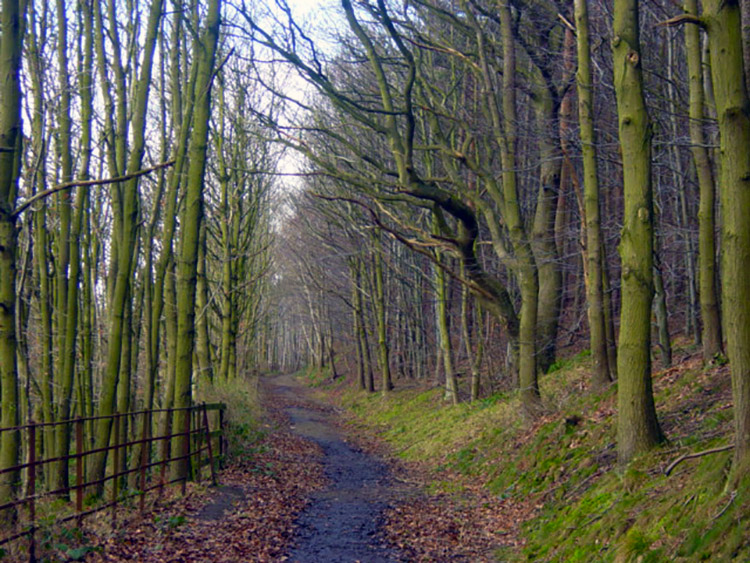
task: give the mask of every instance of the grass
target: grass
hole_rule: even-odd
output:
[[[301,379],[309,386],[315,388],[321,388],[330,386],[333,382],[330,366],[328,366],[321,368],[313,366],[308,366],[295,373],[294,377]]]
[[[259,447],[264,447],[258,445],[265,433],[260,424],[261,411],[257,376],[247,376],[227,381],[223,381],[217,378],[212,384],[204,383],[199,389],[197,394],[199,401],[212,402],[220,402],[226,404],[225,417],[225,437],[227,441],[227,456],[230,461],[248,461],[257,452]]]
[[[677,366],[654,375],[657,409],[669,442],[623,468],[616,464],[615,429],[616,386],[594,395],[586,388],[591,367],[589,355],[585,352],[557,363],[554,370],[540,381],[546,408],[543,416],[533,421],[523,420],[515,393],[498,394],[471,404],[447,405],[440,389],[413,388],[395,391],[386,397],[346,389],[341,400],[360,421],[377,430],[402,458],[429,464],[435,470],[431,490],[458,491],[462,485],[443,476],[457,472],[503,498],[531,499],[539,508],[534,517],[523,524],[524,547],[521,552],[497,554],[505,560],[552,561],[750,561],[750,536],[744,531],[750,519],[750,478],[734,491],[724,490],[732,452],[714,454],[681,463],[670,476],[664,475],[663,468],[682,453],[699,451],[731,442],[732,434],[731,392],[727,368],[721,365],[705,368],[697,357],[689,357]]]

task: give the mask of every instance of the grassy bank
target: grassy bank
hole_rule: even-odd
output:
[[[264,434],[261,422],[262,414],[262,401],[260,397],[258,376],[247,376],[226,381],[217,378],[212,384],[204,384],[199,387],[196,402],[220,402],[226,405],[224,416],[227,459],[224,463],[239,462],[249,462]]]
[[[750,560],[750,535],[745,531],[750,518],[750,496],[746,482],[735,491],[725,491],[725,479],[732,451],[715,453],[679,463],[669,477],[663,473],[666,466],[681,455],[731,443],[731,394],[728,370],[720,365],[706,370],[697,357],[687,357],[680,365],[655,375],[657,409],[669,442],[623,469],[616,464],[615,437],[615,386],[599,394],[588,393],[587,383],[591,359],[585,353],[560,364],[555,372],[542,378],[542,393],[546,403],[545,415],[531,423],[519,417],[519,403],[514,393],[498,394],[472,404],[446,405],[440,389],[416,387],[396,391],[385,398],[348,389],[342,393],[342,403],[362,422],[377,431],[403,459],[428,464],[433,470],[433,489],[459,492],[466,484],[480,482],[492,493],[506,498],[531,499],[538,508],[534,517],[523,525],[525,545],[521,554],[502,553],[498,557],[537,561],[579,561]]]

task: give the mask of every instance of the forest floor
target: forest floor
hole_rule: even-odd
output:
[[[544,411],[534,419],[523,417],[517,392],[497,390],[479,400],[452,405],[445,401],[443,389],[432,381],[397,380],[397,390],[387,395],[366,393],[349,384],[332,384],[325,374],[307,373],[308,380],[349,412],[350,424],[360,425],[386,443],[403,466],[425,470],[413,472],[426,484],[428,506],[436,507],[436,499],[445,499],[435,519],[448,520],[463,504],[474,519],[470,525],[496,534],[483,556],[496,561],[634,562],[689,561],[750,561],[750,476],[732,490],[726,488],[733,436],[731,386],[728,366],[720,359],[705,366],[698,350],[686,344],[677,349],[674,366],[653,373],[655,400],[666,442],[623,467],[616,463],[616,384],[598,392],[590,389],[591,357],[587,350],[561,360],[540,380]],[[432,511],[410,503],[392,508],[386,515],[388,531],[423,526],[422,519]],[[418,552],[413,559],[442,560],[435,552]],[[411,535],[410,546],[420,547],[424,537]],[[447,534],[436,534],[433,541],[446,545]]]
[[[99,534],[86,540],[97,547],[77,551],[88,561],[198,562],[265,561],[333,562],[442,561],[493,561],[496,548],[518,545],[518,525],[529,508],[508,504],[479,490],[463,490],[460,496],[425,492],[430,479],[427,467],[396,461],[389,448],[364,427],[347,423],[343,411],[316,397],[306,385],[289,375],[263,379],[261,391],[264,414],[261,431],[249,434],[242,454],[220,473],[218,488],[191,484],[187,496],[181,497],[177,490],[144,513],[111,531],[104,523]],[[69,550],[67,559],[73,559],[74,552]]]
[[[189,562],[228,562],[247,561],[268,562],[285,560],[295,532],[295,520],[310,503],[312,492],[323,490],[327,482],[323,467],[324,454],[319,445],[294,433],[292,423],[285,411],[293,406],[293,401],[275,394],[263,399],[267,406],[262,419],[248,432],[245,427],[228,430],[236,434],[228,466],[220,471],[216,487],[190,483],[187,495],[181,496],[178,487],[172,489],[171,496],[156,503],[142,516],[135,516],[114,531],[105,526],[97,538],[88,538],[95,547],[86,557],[86,561]]]
[[[231,456],[216,488],[193,482],[184,497],[176,487],[141,516],[121,517],[113,532],[108,514],[79,538],[69,530],[47,542],[60,555],[47,560],[175,562],[294,561],[308,562],[453,561],[601,561],[653,563],[664,561],[750,561],[750,477],[733,490],[726,489],[732,436],[731,385],[727,366],[720,362],[704,365],[697,351],[687,348],[674,366],[654,374],[654,388],[660,421],[669,441],[623,468],[616,464],[616,386],[594,393],[588,387],[592,359],[584,352],[561,361],[541,382],[546,411],[534,420],[521,418],[517,392],[497,391],[478,401],[447,404],[441,388],[427,381],[399,380],[397,390],[386,395],[359,391],[342,379],[315,369],[293,376],[262,377],[259,392],[244,382],[227,391],[224,400],[229,406]],[[249,388],[250,401],[242,395]]]

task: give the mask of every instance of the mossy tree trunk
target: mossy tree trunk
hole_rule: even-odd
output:
[[[653,212],[651,166],[651,127],[645,105],[642,74],[637,0],[615,0],[613,32],[614,83],[617,100],[620,145],[622,154],[624,195],[624,214],[620,250],[622,265],[622,306],[618,354],[618,455],[620,463],[627,463],[636,455],[651,448],[663,439],[654,405],[651,375],[651,308],[653,296]]]
[[[55,273],[54,320],[58,352],[54,372],[55,397],[57,401],[55,417],[59,420],[69,417],[71,397],[67,383],[68,379],[64,364],[70,355],[65,353],[65,349],[68,311],[67,302],[68,277],[70,256],[71,214],[71,189],[57,193],[56,208],[59,222],[54,239],[54,245],[56,249],[54,269]],[[59,92],[59,100],[56,135],[60,172],[59,178],[62,183],[70,182],[73,176],[71,87],[69,75],[68,48],[68,21],[65,1],[55,0],[57,28],[57,72]],[[65,489],[67,484],[68,463],[58,462],[52,472],[52,489],[57,490]],[[63,425],[55,429],[55,458],[67,454],[69,429]]]
[[[483,341],[481,332],[482,318],[481,306],[478,301],[474,301],[470,300],[470,293],[468,288],[464,285],[461,289],[461,324],[467,360],[470,366],[471,373],[470,392],[470,400],[474,401],[479,398],[481,385],[481,379],[480,368],[483,357]],[[472,346],[472,339],[476,340],[476,352]],[[471,308],[472,302],[474,306],[474,312]],[[472,316],[473,311],[476,315]]]
[[[578,72],[576,76],[577,82],[578,110],[583,167],[585,224],[587,276],[587,312],[589,325],[590,343],[594,368],[591,379],[593,389],[600,389],[611,382],[607,350],[604,309],[601,225],[596,139],[594,123],[594,98],[591,65],[588,6],[588,0],[575,0],[575,14],[577,34]]]
[[[177,338],[174,407],[184,409],[192,405],[192,379],[195,332],[195,304],[200,227],[203,215],[203,202],[204,180],[208,147],[208,134],[211,106],[211,88],[213,79],[220,24],[221,0],[211,0],[208,4],[204,30],[194,43],[194,64],[198,65],[197,79],[195,89],[196,94],[193,125],[190,141],[186,187],[185,203],[182,214],[177,286]],[[181,459],[173,464],[173,478],[188,478],[190,469],[189,459]],[[175,413],[175,428],[182,429],[189,411],[180,410]],[[190,436],[181,436],[178,442],[178,452],[184,452]]]
[[[477,38],[480,75],[484,104],[488,112],[495,141],[499,149],[502,168],[500,179],[486,178],[487,189],[497,208],[497,213],[479,199],[474,202],[481,208],[492,234],[494,251],[502,260],[507,261],[517,280],[521,295],[520,312],[517,316],[507,291],[494,280],[487,289],[494,289],[489,293],[497,295],[497,299],[483,301],[486,308],[496,314],[503,323],[508,334],[512,371],[517,375],[523,409],[530,415],[538,412],[540,405],[536,351],[539,292],[538,274],[529,237],[522,218],[519,198],[516,154],[517,150],[516,54],[511,7],[501,2],[498,7],[502,50],[502,82],[498,89],[495,85],[494,69],[491,67],[483,29],[475,17],[470,19]],[[476,265],[476,259],[472,253],[463,257],[468,275],[478,284],[483,272],[472,273]],[[506,247],[500,224],[502,220],[512,247],[512,256]],[[476,224],[467,224],[467,227],[476,228]]]
[[[562,156],[561,152],[558,115],[559,109],[559,97],[553,85],[548,83],[540,70],[534,69],[534,101],[539,139],[538,143],[540,163],[539,185],[531,234],[533,254],[538,273],[537,348],[536,352],[538,371],[544,374],[555,361],[559,320],[562,298],[562,274],[556,241],[555,232],[560,185]]]
[[[363,353],[363,358],[365,378],[365,388],[370,393],[375,392],[373,363],[370,348],[370,341],[367,328],[367,320],[361,298],[364,292],[363,288],[359,286],[360,298],[360,316],[359,323],[360,331],[359,336]],[[358,261],[359,277],[360,283],[363,283],[367,276],[365,261],[359,257]]]
[[[703,58],[698,25],[686,25],[684,29],[685,37],[685,46],[688,69],[689,103],[689,128],[691,143],[691,151],[695,167],[699,188],[699,207],[698,211],[699,231],[698,242],[699,296],[702,324],[701,336],[704,361],[710,361],[723,349],[720,310],[718,296],[718,278],[716,265],[715,208],[716,203],[714,175],[704,130],[705,106],[705,97],[702,66]],[[685,13],[698,16],[698,0],[686,0],[685,5]]]
[[[659,349],[662,369],[666,369],[672,366],[672,351],[671,340],[669,330],[669,318],[667,306],[667,298],[663,275],[661,269],[659,245],[657,241],[654,256],[654,298],[653,307],[657,328]]]
[[[0,122],[0,386],[1,402],[0,424],[4,427],[15,427],[20,423],[17,366],[16,361],[15,300],[17,229],[13,213],[17,194],[22,131],[20,78],[25,2],[16,0],[3,0],[0,24]],[[7,431],[2,433],[0,444],[0,469],[6,469],[18,465],[20,448],[18,431]],[[20,471],[14,470],[3,474],[0,478],[0,498],[4,502],[10,499],[19,487]]]
[[[235,345],[236,337],[233,320],[234,300],[233,285],[235,265],[234,260],[235,250],[234,246],[233,227],[234,223],[239,220],[237,211],[233,209],[230,191],[230,185],[231,175],[225,162],[224,145],[224,121],[225,101],[223,86],[218,93],[219,113],[219,134],[216,139],[221,199],[220,206],[223,216],[220,227],[220,236],[222,256],[221,291],[221,332],[219,377],[224,380],[232,379],[234,375],[234,368],[232,359],[232,350]]]
[[[750,472],[750,277],[746,271],[750,260],[750,164],[750,107],[744,73],[740,10],[737,0],[705,0],[704,5],[704,19],[708,34],[715,101],[720,133],[720,199],[722,220],[721,231],[722,243],[721,272],[722,312],[727,343],[727,351],[730,362],[734,403],[735,441],[734,457],[730,479],[730,487],[735,485]]]
[[[205,224],[202,220],[199,237],[199,249],[197,269],[197,288],[195,301],[197,320],[196,319],[197,329],[195,348],[195,356],[197,361],[199,377],[209,383],[213,382],[213,366],[211,354],[211,347],[208,322],[209,310],[208,282],[207,277],[207,229]]]
[[[174,292],[169,293],[169,288],[174,288],[174,256],[173,241],[176,230],[181,179],[186,168],[188,142],[193,114],[194,105],[191,101],[194,96],[197,66],[191,70],[189,78],[183,81],[179,49],[173,48],[169,55],[170,67],[169,88],[172,101],[171,116],[172,126],[175,130],[176,144],[174,152],[175,164],[169,172],[161,239],[161,252],[157,261],[154,274],[153,305],[151,312],[151,334],[150,341],[152,358],[158,358],[161,350],[161,324],[162,312],[165,317],[165,332],[167,355],[167,366],[163,380],[167,380],[167,385],[173,385],[175,343],[173,338],[176,334],[174,311]],[[171,36],[171,45],[181,45],[184,19],[179,18],[173,24]],[[154,361],[151,366],[150,378],[155,380],[159,369],[159,361]],[[177,14],[183,10],[183,3],[179,0],[172,0],[173,9]],[[171,394],[165,392],[165,403],[171,406]]]
[[[381,392],[385,394],[392,390],[393,386],[390,367],[390,357],[386,319],[386,301],[382,251],[382,242],[379,233],[373,233],[373,240],[374,245],[373,252],[374,279],[375,293],[373,296],[374,301],[378,338],[379,361],[381,372]]]
[[[148,222],[142,236],[145,242],[142,272],[142,321],[140,325],[144,335],[143,341],[144,367],[145,377],[143,393],[143,402],[139,409],[148,410],[154,408],[156,396],[157,374],[160,356],[153,346],[154,335],[158,332],[159,322],[153,318],[154,302],[154,244],[150,244],[155,238],[157,224],[161,216],[160,209],[163,204],[163,196],[166,184],[166,171],[160,170],[152,199]],[[167,162],[169,150],[169,137],[167,133],[168,115],[165,93],[167,81],[163,80],[161,85],[160,100],[161,133],[160,162]],[[144,454],[150,460],[153,447],[151,443],[135,445],[131,457],[131,467],[137,467]],[[141,416],[136,436],[153,437],[153,416]],[[140,472],[134,471],[130,476],[130,486],[135,489],[140,485]],[[166,62],[162,57],[160,63],[162,76],[166,75]],[[163,33],[160,37],[160,52],[166,52]],[[153,330],[155,321],[157,330]],[[141,451],[145,448],[146,452]]]
[[[58,367],[59,404],[56,415],[58,420],[70,419],[75,375],[79,304],[81,261],[80,243],[84,216],[88,202],[88,189],[77,189],[74,208],[70,210],[69,195],[59,203],[66,217],[64,252],[60,249],[60,262],[65,264],[65,275],[58,275],[58,340],[59,344]],[[78,177],[82,181],[88,180],[92,153],[93,103],[92,87],[93,81],[93,12],[89,3],[84,3],[83,31],[84,39],[84,55],[80,72],[81,100],[81,140],[79,149],[82,154]],[[71,431],[70,425],[61,425],[56,428],[56,456],[63,456],[69,454]],[[54,489],[67,488],[68,480],[68,462],[64,462],[57,465],[52,485]],[[60,134],[68,145],[62,147],[64,176],[67,153],[71,152],[69,131]],[[62,128],[70,127],[69,116],[60,120]],[[67,71],[61,74],[61,88],[67,85]],[[67,58],[61,55],[59,64],[67,63]],[[70,103],[70,95],[63,104]],[[63,25],[66,20],[61,20],[58,25]],[[64,111],[71,112],[68,106]],[[57,263],[56,268],[63,267]]]
[[[47,204],[45,200],[34,213],[34,230],[33,253],[38,281],[39,335],[40,347],[38,365],[41,401],[40,408],[42,421],[48,424],[54,421],[54,388],[53,383],[54,373],[52,325],[51,276],[49,269],[49,234],[47,224]],[[46,114],[44,92],[47,83],[44,68],[43,50],[47,39],[44,33],[43,14],[37,14],[37,4],[32,2],[29,6],[28,18],[29,22],[29,33],[27,41],[27,63],[31,83],[32,113],[31,129],[33,141],[31,147],[34,160],[39,163],[34,173],[33,188],[36,193],[42,192],[47,189],[47,159],[43,157],[47,150],[45,130]],[[54,458],[54,439],[55,427],[50,425],[45,427],[42,434],[42,451]],[[47,479],[51,479],[51,471],[56,468],[51,464],[46,464],[43,471]]]
[[[117,250],[116,271],[114,275],[114,286],[111,294],[109,335],[106,365],[100,400],[99,413],[103,415],[112,414],[115,408],[118,383],[124,351],[129,354],[129,348],[123,344],[129,337],[127,320],[128,310],[131,305],[132,285],[131,275],[135,265],[135,254],[138,231],[138,177],[113,187],[115,192],[121,190],[122,214],[119,221],[114,218],[113,245]],[[145,151],[145,128],[154,52],[162,11],[163,0],[154,0],[150,7],[147,25],[143,59],[135,91],[132,122],[133,145],[128,160],[127,171],[133,173],[140,169]],[[99,480],[103,478],[106,465],[107,452],[103,451],[91,456],[89,462],[91,480]],[[106,448],[110,439],[112,420],[104,418],[96,423],[96,449]],[[101,495],[103,488],[103,484],[96,486],[96,492]]]
[[[500,152],[503,169],[502,186],[504,209],[504,217],[514,249],[516,262],[515,270],[517,273],[521,296],[520,322],[518,343],[519,349],[519,362],[518,367],[519,385],[523,407],[529,413],[535,413],[540,405],[536,352],[539,283],[538,274],[529,239],[523,224],[519,199],[516,170],[517,130],[515,42],[510,6],[501,2],[499,6],[499,17],[502,36],[503,62],[502,106],[504,135],[500,140]]]
[[[349,271],[351,303],[352,321],[353,335],[355,343],[357,378],[358,385],[361,390],[366,390],[366,382],[364,360],[364,352],[362,348],[362,344],[360,319],[362,304],[362,300],[360,290],[361,283],[358,262],[358,258],[354,257],[347,258],[347,264]]]
[[[447,277],[441,265],[442,257],[440,252],[436,251],[436,262],[434,266],[434,277],[436,304],[436,322],[438,331],[439,345],[443,362],[444,375],[445,379],[444,386],[444,399],[458,405],[458,393],[456,376],[453,364],[453,355],[449,321],[449,309],[448,304],[449,286]]]

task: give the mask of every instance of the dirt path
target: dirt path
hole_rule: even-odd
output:
[[[289,376],[282,376],[267,381],[267,392],[270,400],[279,400],[287,406],[283,409],[292,422],[292,432],[319,445],[324,455],[322,462],[328,483],[325,489],[314,493],[310,503],[299,516],[288,556],[290,560],[302,563],[312,562],[358,562],[377,563],[403,560],[402,556],[387,546],[380,530],[383,514],[390,502],[403,495],[405,491],[394,485],[386,465],[381,461],[346,442],[340,430],[330,423],[331,409],[311,399],[306,389]]]
[[[86,557],[87,562],[141,561],[145,563],[234,563],[241,560],[268,563],[291,561],[303,563],[367,563],[419,561],[482,563],[498,560],[498,549],[519,546],[518,524],[527,518],[528,510],[484,491],[480,486],[464,486],[461,476],[441,472],[440,479],[449,481],[461,492],[425,493],[425,488],[434,478],[426,467],[384,461],[388,449],[363,427],[351,429],[340,424],[341,416],[329,404],[315,400],[310,390],[289,376],[262,379],[265,416],[262,435],[247,442],[245,452],[241,447],[221,474],[219,488],[191,482],[184,498],[176,487],[168,490],[164,499],[153,498],[145,514],[122,519],[114,531],[107,525],[88,530],[84,542],[94,547]]]

